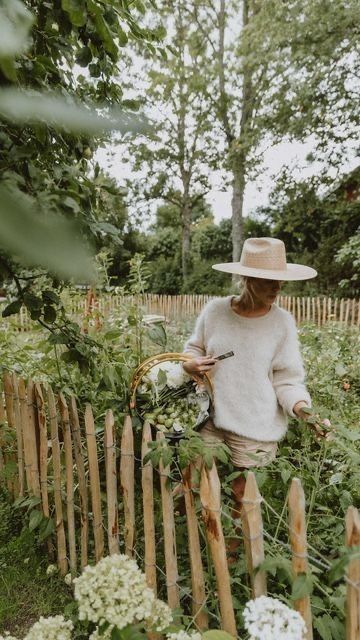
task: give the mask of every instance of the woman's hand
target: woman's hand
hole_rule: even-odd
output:
[[[329,419],[321,419],[319,415],[315,414],[313,410],[303,401],[299,401],[299,402],[295,404],[293,410],[296,415],[300,418],[306,421],[310,428],[311,428],[315,431],[315,435],[318,440],[323,438],[328,441],[333,439],[333,428]]]
[[[210,371],[216,362],[216,360],[210,356],[200,356],[183,362],[183,367],[186,372],[191,375],[195,377],[202,378],[206,372]]]

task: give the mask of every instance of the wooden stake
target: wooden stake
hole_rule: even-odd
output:
[[[20,497],[24,496],[25,484],[24,450],[23,432],[20,409],[18,382],[15,374],[12,374],[11,379],[13,394],[13,417],[15,425],[17,441],[18,478],[19,482],[19,495]],[[31,485],[29,484],[27,478],[27,485],[31,493]],[[31,472],[30,468],[28,476]]]
[[[190,464],[182,473],[184,488],[185,505],[186,509],[190,566],[191,570],[192,590],[192,612],[195,623],[200,630],[208,629],[208,616],[204,608],[206,600],[205,582],[201,554],[198,526],[198,522],[195,509],[194,496],[192,490],[191,478],[193,468]]]
[[[215,463],[209,471],[204,465],[201,472],[200,495],[203,510],[202,514],[206,529],[206,533],[216,574],[218,596],[219,600],[221,616],[221,628],[226,631],[232,636],[237,637],[237,631],[234,613],[230,583],[230,579],[227,562],[225,544],[220,515],[221,511],[221,506],[220,483]]]
[[[132,422],[130,416],[126,416],[123,429],[121,441],[120,476],[120,483],[123,496],[124,512],[124,524],[125,552],[131,558],[134,552],[135,526],[135,490],[134,485],[135,481],[134,474],[134,448]]]
[[[17,437],[16,429],[14,411],[14,393],[12,380],[9,372],[5,371],[3,374],[3,383],[5,402],[6,415],[9,431],[14,431]],[[12,477],[8,479],[8,488],[15,499],[19,494],[19,475],[20,471],[19,466],[19,450],[18,450],[16,455],[12,450],[8,455],[8,459],[9,459],[15,462],[18,468],[18,475],[12,473]],[[19,443],[17,443],[17,447],[19,448]]]
[[[103,523],[101,505],[100,478],[99,471],[95,427],[91,404],[86,404],[85,415],[85,426],[88,456],[91,499],[92,504],[93,522],[93,527],[95,546],[95,558],[96,562],[103,558],[104,552],[104,542]]]
[[[50,517],[49,507],[48,486],[47,470],[48,464],[48,440],[47,421],[42,387],[40,383],[35,383],[35,398],[37,409],[37,419],[39,427],[39,477],[41,500],[43,514],[46,518]],[[48,538],[47,543],[49,558],[53,559],[54,555],[54,547],[50,538]]]
[[[40,460],[39,464],[40,484],[42,504],[43,513],[45,517],[49,517],[49,506],[48,495],[47,476],[48,454],[48,439],[46,415],[42,390],[40,383],[35,383],[35,397],[36,401],[38,418],[40,441]]]
[[[66,575],[68,567],[66,548],[66,541],[63,517],[62,498],[61,475],[60,448],[58,433],[58,421],[55,400],[51,386],[49,384],[48,389],[48,403],[50,427],[51,434],[52,450],[53,475],[56,522],[57,546],[57,550],[58,564],[61,575]]]
[[[288,500],[289,516],[289,529],[292,552],[292,565],[295,578],[300,574],[308,572],[307,548],[305,513],[305,498],[300,479],[294,478],[291,484]],[[294,601],[294,607],[302,616],[305,622],[307,630],[305,637],[306,640],[312,640],[313,636],[312,619],[310,596],[308,595]]]
[[[170,474],[170,466],[164,467],[162,461],[159,464],[163,519],[164,541],[164,550],[166,571],[167,591],[168,604],[173,609],[179,606],[180,602],[179,598],[177,558],[175,528],[173,501],[171,486],[169,478]],[[159,432],[157,435],[157,440],[164,438],[163,434]]]
[[[29,452],[31,463],[30,471],[32,480],[32,489],[35,496],[40,497],[39,459],[39,430],[37,420],[36,403],[34,383],[30,378],[27,385],[27,401],[28,419],[29,441]]]
[[[346,580],[347,578],[346,595],[346,640],[359,640],[360,636],[360,562],[359,553],[357,556],[350,560],[347,571]],[[354,507],[350,506],[347,511],[345,522],[346,522],[346,544],[348,548],[360,548],[360,515],[358,510]]]
[[[75,523],[74,500],[74,486],[73,467],[72,440],[70,427],[68,407],[64,396],[61,392],[59,395],[59,406],[62,424],[64,442],[65,458],[66,480],[66,495],[67,517],[68,536],[69,546],[69,562],[71,574],[74,577],[77,571],[77,557],[76,546]]]
[[[153,479],[153,468],[150,460],[144,465],[144,458],[148,451],[148,443],[152,440],[150,423],[145,422],[143,426],[142,439],[142,448],[141,452],[142,458],[142,482],[143,504],[144,533],[145,545],[145,559],[144,557],[146,581],[149,587],[153,589],[154,593],[157,594],[156,565],[155,529],[154,512]]]
[[[119,539],[118,516],[117,485],[116,456],[116,452],[114,434],[114,419],[112,411],[109,409],[106,414],[105,422],[104,443],[106,454],[105,460],[106,466],[106,480],[107,502],[108,532],[108,545],[110,554],[119,553]]]
[[[78,481],[79,485],[80,516],[81,522],[81,568],[84,568],[88,563],[88,541],[89,523],[88,519],[89,505],[87,484],[86,480],[84,460],[81,441],[80,426],[75,398],[71,396],[69,404],[70,425],[74,444],[74,453],[77,470]]]
[[[248,472],[244,494],[242,501],[243,509],[242,521],[244,534],[244,543],[252,589],[252,597],[255,598],[267,594],[266,577],[265,571],[261,570],[256,571],[259,566],[264,560],[263,524],[260,504],[262,499],[258,489],[255,476],[253,472]]]

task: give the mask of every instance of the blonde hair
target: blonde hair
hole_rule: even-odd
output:
[[[255,305],[254,294],[252,286],[253,278],[249,276],[241,276],[237,284],[239,288],[239,293],[237,297],[237,301],[242,309],[242,310],[246,311],[255,309]]]

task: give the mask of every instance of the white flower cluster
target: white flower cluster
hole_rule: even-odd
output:
[[[66,621],[62,615],[47,617],[49,618],[40,617],[39,621],[34,624],[26,635],[24,640],[71,640],[71,633],[73,629],[73,623],[70,621]]]
[[[130,624],[135,624],[142,622],[148,627],[156,625],[156,631],[160,631],[168,626],[171,621],[171,611],[164,603],[160,606],[152,590],[147,587],[145,576],[138,567],[135,561],[125,555],[115,554],[104,558],[94,566],[87,566],[83,571],[82,575],[74,580],[75,589],[74,594],[79,606],[79,619],[84,620],[89,620],[100,626],[106,623],[121,629]],[[93,634],[93,639],[98,636]]]
[[[163,371],[166,375],[166,385],[170,388],[175,388],[179,387],[189,380],[190,376],[185,372],[181,364],[176,362],[167,361],[167,362],[157,364],[150,369],[146,375],[146,378],[150,380],[156,387],[159,387],[158,382],[158,377],[159,371]]]
[[[174,633],[170,633],[166,635],[167,640],[202,640],[202,636],[200,632],[180,630],[179,631]]]
[[[265,596],[261,596],[248,602],[243,612],[246,629],[251,636],[250,640],[303,640],[305,636],[306,628],[305,622],[299,613],[291,609],[279,600]]]

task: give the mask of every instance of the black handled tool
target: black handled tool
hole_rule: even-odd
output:
[[[230,351],[213,358],[214,360],[218,361],[234,356],[234,352],[232,351]]]

